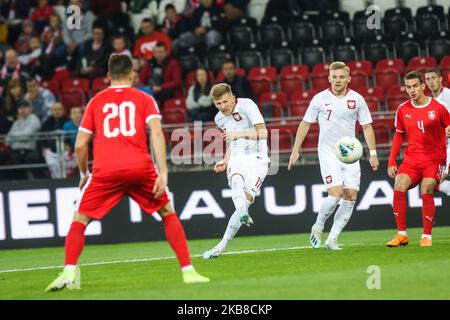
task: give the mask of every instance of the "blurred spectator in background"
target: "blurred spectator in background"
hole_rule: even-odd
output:
[[[30,102],[34,114],[37,115],[41,122],[46,120],[51,114],[51,106],[55,103],[56,99],[51,91],[45,88],[40,87],[38,81],[34,78],[29,78],[26,83],[27,91],[28,91],[25,95],[25,99]]]
[[[8,40],[9,32],[8,24],[6,22],[5,18],[1,16],[0,17],[0,44],[6,44]]]
[[[7,21],[10,43],[15,43],[19,35],[22,31],[22,26],[23,20],[27,19],[33,2],[33,0],[2,0],[0,3],[0,17],[2,17]]]
[[[172,44],[174,52],[178,52],[178,47],[188,47],[195,44],[197,40],[193,32],[189,31],[189,24],[186,18],[182,15],[177,13],[175,6],[170,3],[165,6],[165,16],[163,20],[162,27],[162,31],[168,34],[172,40]]]
[[[57,178],[61,177],[61,167],[59,162],[60,158],[57,152],[56,142],[55,138],[41,141],[40,148],[43,156],[49,168],[50,174],[52,178]],[[59,102],[57,102],[52,105],[51,110],[51,116],[42,124],[41,131],[44,132],[51,132],[59,130],[62,130],[64,125],[68,120],[66,116],[64,106]],[[66,162],[72,160],[72,158],[68,148],[65,147],[64,153]]]
[[[44,50],[41,60],[41,67],[42,75],[44,79],[50,79],[55,69],[66,64],[67,54],[67,48],[63,40],[63,31],[60,19],[58,15],[54,14],[50,18],[49,26],[46,26],[42,34],[41,38],[44,46],[43,50]]]
[[[72,151],[74,148],[76,137],[77,131],[82,119],[82,110],[81,106],[75,106],[70,109],[70,119],[64,124],[63,129],[67,134],[68,132],[68,137],[66,140],[66,142],[69,146]]]
[[[76,68],[75,72],[79,71],[79,74],[84,77],[88,77],[91,79],[101,76],[105,76],[107,72],[107,67],[108,61],[111,51],[110,45],[105,36],[105,31],[103,26],[97,25],[92,28],[92,39],[85,42],[80,52],[80,58]]]
[[[44,27],[48,25],[50,17],[54,14],[53,6],[49,5],[48,0],[37,0],[37,8],[34,10],[31,18],[34,24],[34,26],[37,32],[40,33],[43,31]]]
[[[36,34],[35,34],[30,37],[29,51],[25,54],[19,55],[18,59],[20,64],[24,66],[26,66],[30,69],[34,69],[34,67],[35,63],[39,63],[39,59],[42,53],[42,48],[40,36]]]
[[[10,79],[16,79],[20,80],[22,87],[25,88],[25,80],[30,77],[29,70],[25,67],[20,64],[18,58],[16,51],[13,49],[8,49],[5,53],[5,62],[0,71],[0,96],[3,92],[4,88],[6,88],[8,83]]]
[[[192,20],[192,25],[194,33],[198,40],[205,42],[207,47],[209,48],[217,46],[221,43],[222,39],[222,35],[225,31],[225,26],[224,22],[225,14],[223,8],[215,6],[215,0],[201,0],[201,4],[200,7],[194,10]]]
[[[154,57],[144,65],[140,73],[141,85],[148,85],[152,91],[154,96],[158,101],[161,108],[164,106],[164,102],[168,99],[182,96],[182,71],[179,62],[175,59],[169,56],[165,42],[158,42],[154,49]]]
[[[30,45],[31,36],[32,36],[34,30],[33,23],[30,19],[25,19],[22,24],[22,32],[15,43],[14,48],[16,51],[18,55],[28,54],[31,50]]]
[[[224,77],[223,81],[231,86],[233,92],[237,98],[248,98],[254,100],[253,92],[249,82],[246,77],[243,77],[236,74],[236,69],[234,61],[232,59],[228,59],[223,62],[222,70]]]
[[[95,19],[95,15],[90,11],[86,11],[82,9],[81,14],[80,23],[81,21],[80,29],[72,28],[72,30],[68,29],[67,23],[63,23],[63,38],[65,43],[67,47],[68,55],[67,59],[72,63],[76,63],[79,47],[83,45],[83,43],[91,39],[92,37],[92,27]],[[79,0],[70,0],[69,5],[75,5],[82,8],[82,2]],[[67,18],[70,16],[66,16],[66,20]]]
[[[17,118],[17,114],[19,103],[24,97],[22,85],[18,79],[11,79],[8,84],[5,95],[5,97],[3,100],[3,105],[1,111],[2,115],[6,121],[4,122],[5,127],[1,129],[3,134],[9,131],[12,125]]]
[[[224,6],[224,10],[226,17],[228,21],[231,21],[245,17],[247,12],[247,7],[250,1],[248,0],[226,0]]]
[[[142,85],[140,79],[139,75],[140,71],[140,63],[139,59],[135,58],[132,58],[133,70],[133,76],[134,74],[133,82],[132,86],[151,95],[153,94],[153,91],[147,86]]]
[[[90,0],[89,6],[91,11],[95,14],[98,20],[97,21],[103,25],[109,30],[114,29],[124,24],[124,15],[127,14],[122,13],[121,0]]]
[[[24,100],[19,101],[17,119],[13,124],[5,139],[5,144],[10,146],[12,150],[10,158],[12,165],[38,163],[41,158],[37,150],[36,141],[33,136],[36,133],[40,130],[41,124],[37,116],[32,113],[32,108],[28,101]],[[19,178],[24,178],[33,179],[40,170],[17,170],[15,175]]]
[[[153,20],[149,18],[142,19],[140,30],[141,34],[136,41],[133,53],[133,56],[140,58],[142,60],[149,61],[154,55],[154,51],[155,47],[158,42],[163,42],[169,54],[171,53],[172,47],[171,41],[170,37],[166,34],[155,30],[155,24]]]
[[[124,35],[120,34],[114,36],[112,41],[113,51],[111,54],[112,57],[112,55],[123,54],[127,55],[131,57],[131,53],[129,49],[128,48],[126,38]]]
[[[198,121],[213,121],[215,116],[217,113],[217,108],[214,106],[213,101],[210,95],[212,84],[209,78],[209,74],[207,69],[203,68],[198,68],[196,71],[196,79],[194,84],[190,87],[188,91],[187,102],[187,107],[189,111],[189,122]]]

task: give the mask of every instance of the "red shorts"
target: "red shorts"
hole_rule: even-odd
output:
[[[422,180],[426,178],[431,178],[435,180],[440,183],[443,174],[445,169],[445,162],[437,161],[418,162],[405,159],[400,166],[396,174],[405,174],[409,176],[412,180],[412,184],[410,188],[416,187],[420,182]]]
[[[104,217],[114,206],[118,204],[124,195],[127,195],[137,202],[143,211],[150,214],[161,209],[169,200],[166,193],[156,199],[153,193],[152,193],[155,181],[158,176],[153,169],[133,169],[104,173],[100,171],[91,175],[82,190],[81,195],[76,205],[77,212],[98,220]]]

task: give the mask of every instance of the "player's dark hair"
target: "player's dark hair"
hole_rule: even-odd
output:
[[[422,74],[418,71],[409,71],[405,76],[405,81],[407,80],[418,79],[421,84],[425,82],[424,81]]]
[[[176,9],[174,5],[170,3],[165,6],[165,11],[172,9],[172,10],[176,11]]]
[[[133,67],[131,58],[127,55],[114,55],[110,57],[108,64],[109,72],[111,76],[111,78],[115,80],[118,79],[122,79],[126,77],[129,73],[133,71]]]
[[[429,68],[425,71],[425,75],[427,73],[436,73],[438,76],[439,77],[443,76],[442,75],[441,71],[437,68]]]

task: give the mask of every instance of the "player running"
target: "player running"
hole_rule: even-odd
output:
[[[411,99],[401,104],[396,111],[395,124],[396,131],[392,144],[388,167],[388,174],[391,178],[395,178],[393,206],[393,211],[398,231],[394,238],[386,244],[389,248],[407,245],[409,241],[406,230],[407,204],[406,199],[406,191],[421,183],[423,232],[420,241],[420,246],[432,246],[432,227],[435,214],[435,206],[433,193],[437,185],[441,182],[446,164],[446,133],[450,135],[450,115],[445,106],[433,98],[424,95],[425,85],[421,72],[412,71],[405,75],[405,85],[407,93]],[[396,161],[406,133],[407,146],[404,152],[404,158],[399,168]]]
[[[216,125],[223,131],[222,136],[228,144],[225,158],[214,165],[214,171],[218,173],[226,170],[229,185],[232,191],[232,199],[236,210],[231,217],[222,240],[212,249],[203,254],[204,259],[216,258],[224,251],[227,245],[235,236],[242,224],[249,226],[254,222],[248,212],[249,205],[254,202],[255,196],[261,186],[268,171],[269,160],[268,156],[267,137],[268,133],[262,116],[257,106],[251,99],[243,98],[236,99],[228,84],[222,83],[213,86],[211,93],[215,106],[220,110],[215,118]]]
[[[347,87],[351,80],[349,67],[344,62],[334,62],[329,67],[329,80],[331,87],[315,95],[310,104],[297,131],[295,142],[289,161],[288,170],[292,168],[293,164],[299,159],[299,151],[312,123],[318,122],[320,129],[318,152],[322,178],[327,187],[328,197],[323,200],[316,221],[311,230],[310,242],[313,248],[321,248],[321,238],[326,220],[330,217],[341,202],[336,212],[330,233],[324,247],[331,250],[341,250],[337,243],[338,237],[348,222],[352,214],[359,190],[361,173],[359,161],[352,164],[345,164],[338,160],[335,154],[334,147],[338,140],[345,136],[355,137],[355,125],[357,121],[362,125],[365,139],[370,151],[370,164],[374,172],[378,169],[379,163],[377,156],[375,135],[371,124],[372,120],[367,104],[362,96]]]
[[[166,161],[165,141],[161,125],[159,109],[155,101],[150,95],[131,87],[133,80],[132,60],[127,55],[117,55],[110,58],[108,75],[111,79],[111,86],[97,94],[87,105],[77,136],[75,150],[81,178],[79,185],[82,190],[81,195],[76,205],[76,212],[65,241],[65,267],[60,276],[46,288],[46,292],[60,290],[66,287],[71,289],[80,287],[79,269],[77,262],[85,244],[85,230],[88,223],[94,219],[100,220],[126,195],[134,199],[148,215],[156,211],[162,218],[166,236],[180,263],[184,283],[206,282],[210,280],[198,274],[192,266],[183,227],[170,204],[166,191],[168,172]],[[94,158],[92,175],[88,170],[88,143],[94,135]],[[150,127],[152,144],[158,169],[157,173],[148,150],[147,125]]]
[[[425,76],[425,80],[426,84],[430,90],[434,98],[444,105],[450,113],[450,89],[443,86],[442,79],[442,75],[439,69],[435,68],[431,68],[426,71]],[[450,181],[443,180],[437,188],[440,191],[450,196]],[[445,175],[448,175],[448,171],[450,167],[450,140],[447,140],[447,162],[446,171]]]

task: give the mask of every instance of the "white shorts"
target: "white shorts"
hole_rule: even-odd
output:
[[[359,161],[352,164],[346,164],[338,160],[334,154],[326,156],[319,155],[320,168],[322,177],[324,183],[328,188],[336,186],[343,186],[344,189],[351,189],[359,191],[360,185],[361,172],[360,165]]]
[[[231,187],[231,179],[233,175],[238,174],[242,176],[244,180],[244,190],[251,195],[254,201],[256,194],[260,189],[268,171],[268,162],[260,158],[255,155],[247,155],[249,156],[232,157],[230,158],[226,172],[229,186]]]

